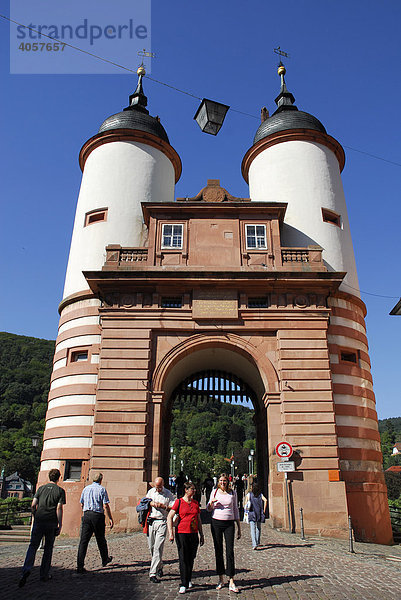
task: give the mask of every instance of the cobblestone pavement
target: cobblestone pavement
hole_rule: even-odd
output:
[[[214,571],[214,554],[209,524],[205,526],[205,546],[199,550],[194,569],[194,588],[184,596],[178,594],[179,578],[176,546],[166,542],[164,576],[160,584],[150,583],[148,575],[149,561],[146,537],[141,533],[108,536],[109,552],[113,557],[113,562],[105,568],[101,568],[96,542],[90,541],[85,567],[91,571],[81,576],[74,572],[78,540],[61,537],[57,539],[52,562],[53,579],[46,583],[40,582],[38,565],[41,555],[39,550],[33,572],[22,590],[17,586],[27,544],[14,544],[0,545],[0,588],[4,599],[47,599],[72,600],[78,599],[145,600],[156,597],[160,600],[188,597],[194,600],[223,599],[238,596],[245,600],[399,600],[401,596],[401,546],[390,547],[366,544],[354,544],[355,554],[348,553],[348,541],[313,538],[302,541],[299,536],[276,531],[264,525],[262,531],[263,546],[255,552],[251,548],[249,526],[242,523],[243,538],[236,542],[235,552],[237,573],[236,580],[242,594],[229,593],[227,586],[220,591],[216,591],[217,578]]]

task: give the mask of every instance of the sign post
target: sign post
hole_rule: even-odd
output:
[[[295,464],[293,461],[289,462],[289,458],[293,455],[293,448],[288,442],[282,441],[277,444],[276,449],[276,455],[284,461],[277,464],[278,471],[284,472],[286,489],[287,509],[289,533],[292,533],[292,525],[290,509],[289,493],[288,480],[288,472],[295,471]]]

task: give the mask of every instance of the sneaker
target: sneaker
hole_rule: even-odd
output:
[[[111,562],[112,562],[113,558],[112,556],[109,556],[106,561],[102,562],[102,566],[105,567]]]
[[[25,585],[28,577],[29,577],[30,573],[31,572],[25,572],[21,577],[18,583],[18,587],[21,588]]]
[[[150,582],[155,583],[160,583],[158,579],[155,576],[151,576],[150,578]]]
[[[82,574],[87,573],[87,570],[83,567],[81,568],[77,568],[76,571],[78,574]]]
[[[190,590],[193,586],[193,585],[192,581],[189,581],[188,587]]]
[[[160,578],[164,577],[163,576],[163,569],[161,569],[157,572],[157,576]]]
[[[186,592],[186,588],[183,586],[182,585],[179,589],[179,592],[177,593],[184,594]]]

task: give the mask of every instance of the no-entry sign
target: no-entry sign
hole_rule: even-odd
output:
[[[283,441],[279,443],[278,443],[276,447],[276,453],[279,457],[280,458],[289,458],[293,455],[293,450],[292,445],[287,442]]]

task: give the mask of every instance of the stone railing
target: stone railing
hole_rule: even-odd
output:
[[[118,245],[110,245],[106,247],[106,259],[105,266],[109,266],[128,265],[134,263],[146,263],[148,258],[148,248],[140,247],[123,248]]]
[[[319,246],[307,246],[309,247],[289,248],[281,248],[282,264],[284,266],[290,263],[293,264],[304,264],[306,263],[319,264],[323,265],[322,256],[322,251],[323,249]]]

